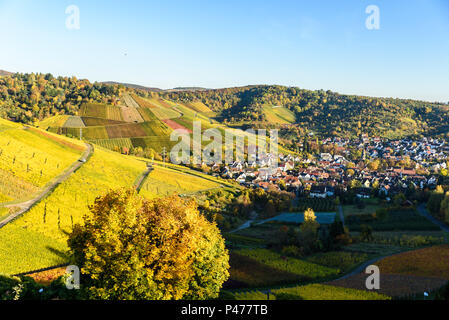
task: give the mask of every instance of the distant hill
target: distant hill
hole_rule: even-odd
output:
[[[14,73],[2,70],[0,70],[0,76],[6,76],[13,75]]]
[[[133,84],[116,82],[112,81],[108,81],[106,82],[102,82],[102,84],[111,85],[122,85],[128,88],[145,91],[152,92],[160,92],[164,90],[157,88],[147,87],[139,85]]]
[[[185,91],[206,91],[211,90],[211,89],[199,87],[176,87],[176,88],[166,90],[164,90],[168,92]]]

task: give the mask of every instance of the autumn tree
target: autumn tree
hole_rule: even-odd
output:
[[[318,235],[318,231],[320,224],[316,220],[316,216],[313,210],[310,208],[304,212],[304,221],[300,227],[300,242],[303,248],[305,253],[311,253],[316,249],[317,245]]]
[[[122,300],[133,299],[139,300],[198,299],[208,299],[217,297],[222,284],[229,278],[229,257],[222,237],[216,225],[207,221],[199,212],[194,201],[186,201],[177,196],[148,201],[137,195],[134,189],[119,189],[97,198],[90,208],[90,213],[85,216],[83,225],[76,225],[68,241],[75,265],[80,266],[82,275],[82,289],[87,298],[94,299]]]

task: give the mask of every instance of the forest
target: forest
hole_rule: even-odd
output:
[[[276,127],[281,128],[281,137],[292,142],[305,135],[354,137],[363,134],[393,139],[407,137],[449,135],[449,104],[405,99],[381,98],[339,94],[331,91],[318,90],[314,91],[292,87],[272,85],[262,85],[220,89],[151,91],[138,89],[121,84],[92,83],[87,80],[80,80],[75,77],[55,77],[50,74],[16,74],[0,77],[0,116],[6,119],[26,123],[31,123],[59,114],[76,115],[83,103],[105,103],[116,106],[125,91],[144,97],[152,96],[177,102],[190,103],[201,102],[213,111],[215,119],[229,126],[242,127],[265,128]],[[277,122],[276,108],[283,111],[284,120]]]

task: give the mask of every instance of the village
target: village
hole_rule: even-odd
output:
[[[271,166],[273,155],[269,154],[262,158],[251,162],[235,162],[229,165],[214,164],[208,168],[210,174],[237,181],[241,185],[251,188],[261,188],[265,190],[283,190],[294,193],[299,196],[308,196],[312,198],[324,198],[334,196],[337,188],[342,191],[346,191],[350,188],[356,191],[357,198],[369,198],[373,196],[380,196],[389,199],[398,194],[411,189],[435,189],[438,183],[439,176],[448,176],[448,166],[449,144],[443,140],[424,138],[417,140],[406,139],[389,141],[378,138],[370,138],[366,135],[362,135],[358,140],[347,140],[340,138],[328,138],[320,142],[320,149],[331,150],[327,152],[308,153],[306,157],[279,154],[279,158],[276,166]]]

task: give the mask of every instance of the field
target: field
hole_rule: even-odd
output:
[[[304,259],[307,261],[320,265],[332,268],[338,268],[342,273],[347,272],[354,268],[363,262],[368,260],[368,255],[365,253],[337,251],[329,252],[315,254]]]
[[[69,117],[65,123],[64,123],[63,127],[84,128],[85,126],[85,125],[81,117],[77,116],[69,116]]]
[[[376,231],[396,231],[407,230],[414,231],[418,230],[433,231],[433,230],[437,231],[441,229],[420,215],[413,209],[402,209],[398,210],[394,210],[390,211],[385,219],[379,219],[367,214],[348,215],[344,221],[351,231],[360,231],[361,227],[363,224],[371,226]]]
[[[4,130],[0,136],[0,202],[14,199],[15,200],[27,198],[38,191],[56,177],[60,174],[79,158],[84,148],[79,145],[70,143],[62,137],[53,136],[35,129],[23,130],[19,129]]]
[[[195,102],[186,103],[187,106],[196,111],[202,113],[211,113],[212,111],[203,103],[199,101],[195,101]]]
[[[157,152],[162,152],[165,146],[166,150],[170,150],[173,146],[177,144],[179,142],[174,141],[170,141],[170,137],[168,136],[146,136],[148,137],[136,138],[131,138],[132,143],[134,147],[140,147],[144,148],[148,147],[153,149]]]
[[[181,114],[172,107],[172,106],[162,99],[154,98],[143,98],[134,96],[135,101],[139,104],[141,108],[146,108],[152,112],[158,119],[163,120],[176,118],[181,117]]]
[[[433,277],[426,277],[405,275],[389,274],[382,273],[381,269],[381,279],[380,277],[381,284],[378,293],[390,296],[396,298],[406,298],[418,294],[422,298],[424,292],[431,292],[438,289],[447,283],[447,280]],[[366,283],[367,274],[363,273],[359,273],[348,278],[333,281],[325,284],[339,288],[345,288],[361,290],[366,290]]]
[[[449,245],[440,245],[406,252],[383,259],[378,263],[379,268],[381,269],[383,273],[394,274],[410,275],[428,277],[435,277],[449,280]]]
[[[116,139],[112,139],[92,140],[90,141],[91,143],[96,144],[102,147],[110,150],[114,150],[116,147],[121,148],[129,148],[133,147],[132,143],[130,138],[118,138]]]
[[[173,120],[168,119],[162,121],[169,127],[174,130],[181,130],[187,133],[192,133],[192,130],[187,128],[179,123],[179,122]]]
[[[122,114],[121,109],[122,108],[103,104],[95,104],[89,103],[81,106],[79,113],[80,116],[85,117],[89,117],[106,119],[118,121],[124,121]]]
[[[59,115],[51,117],[39,122],[38,127],[39,127],[45,130],[49,128],[50,127],[63,127],[69,117],[68,115]]]
[[[425,291],[430,292],[436,290],[448,282],[449,278],[449,245],[439,245],[401,253],[390,256],[373,263],[379,267],[381,274],[381,285],[380,292],[391,296],[398,297],[411,296],[417,294],[421,294]],[[329,282],[328,284],[340,287],[360,289],[366,289],[365,285],[366,275],[362,273],[354,275],[348,278]]]
[[[123,98],[124,105],[121,107],[122,111],[123,118],[125,122],[131,122],[140,123],[145,121],[144,119],[138,110],[139,106],[137,103],[130,95],[126,94]]]
[[[123,94],[123,101],[125,106],[132,108],[139,108],[139,104],[135,101],[133,97],[132,98],[129,94],[125,94],[124,96]]]
[[[294,113],[288,109],[284,107],[278,107],[266,106],[263,108],[266,119],[266,120],[271,123],[284,124],[291,124],[295,122],[296,118]]]
[[[362,208],[358,208],[357,205],[344,205],[342,206],[344,215],[346,217],[351,215],[364,214],[374,214],[381,206],[377,204],[372,203],[368,203]]]
[[[297,204],[297,208],[295,208],[295,211],[304,211],[310,208],[317,212],[332,212],[336,211],[336,207],[333,200],[328,198],[324,199],[318,198],[299,198]]]
[[[319,284],[312,284],[310,285],[293,287],[291,288],[285,288],[272,290],[272,294],[270,296],[270,300],[282,299],[291,300],[390,300],[388,296],[379,294],[372,292],[368,292],[354,289],[342,288]],[[251,291],[249,292],[236,293],[235,296],[237,300],[267,300],[267,294],[257,291]]]
[[[89,127],[98,126],[114,125],[118,124],[122,124],[125,122],[121,121],[112,120],[96,118],[88,117],[82,117],[83,123],[84,121],[85,126]]]
[[[144,122],[144,120],[137,108],[133,107],[122,107],[122,112],[123,118],[125,122],[132,122],[139,123]]]
[[[198,176],[159,166],[154,166],[154,169],[146,179],[141,189],[140,193],[147,198],[153,198],[158,196],[169,195],[174,193],[183,194],[189,194],[216,188],[220,188],[221,185],[217,182],[205,179]]]
[[[150,109],[144,108],[139,108],[138,111],[144,120],[145,121],[151,121],[158,120],[158,119],[155,115]]]
[[[18,273],[48,267],[66,261],[65,251],[67,248],[66,243],[67,233],[71,231],[73,224],[81,222],[83,216],[88,210],[87,206],[93,202],[96,196],[106,192],[109,188],[128,187],[133,185],[146,168],[146,163],[97,147],[92,157],[66,181],[58,186],[50,195],[35,206],[30,211],[20,218],[0,229],[0,248],[1,258],[0,273]],[[4,240],[16,237],[24,240],[14,242]]]
[[[68,128],[64,127],[54,128],[49,128],[49,131],[62,135],[66,135],[70,137],[76,138],[80,139],[80,131],[82,134],[83,139],[91,140],[102,139],[108,139],[108,135],[105,126],[95,126],[93,127],[87,127],[79,129],[80,128]]]
[[[265,249],[242,249],[234,251],[237,254],[249,258],[273,269],[273,270],[286,272],[296,276],[296,282],[313,280],[316,281],[338,275],[341,272],[337,269],[318,265],[317,264],[294,258],[286,257],[273,251]],[[266,276],[264,280],[269,281],[270,276]],[[244,279],[235,279],[244,282]],[[231,273],[232,275],[232,268]]]

